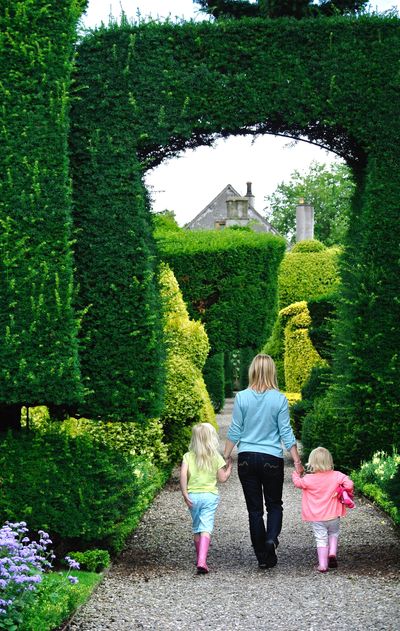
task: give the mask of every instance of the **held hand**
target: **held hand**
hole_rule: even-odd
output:
[[[301,476],[303,475],[305,471],[302,463],[300,462],[302,461],[295,461],[294,463],[295,469],[297,474]]]
[[[193,502],[192,502],[187,494],[183,494],[184,500],[188,508],[192,508],[193,504]]]

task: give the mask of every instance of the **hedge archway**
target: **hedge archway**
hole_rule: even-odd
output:
[[[305,20],[270,20],[254,19],[209,23],[115,25],[97,30],[83,39],[78,48],[75,104],[72,113],[71,156],[78,235],[77,255],[78,281],[83,276],[80,254],[98,239],[97,230],[107,230],[110,240],[118,229],[111,219],[114,190],[131,217],[143,200],[138,191],[134,197],[128,186],[121,186],[121,176],[139,182],[147,169],[186,148],[212,143],[215,137],[253,133],[286,134],[294,138],[306,138],[344,157],[353,170],[357,188],[354,199],[346,252],[342,262],[343,290],[337,334],[333,406],[340,426],[337,441],[346,441],[342,461],[353,464],[376,448],[388,448],[393,441],[399,410],[398,396],[399,370],[399,228],[400,166],[397,140],[399,136],[399,19],[393,18],[364,17]],[[88,210],[108,218],[106,226],[89,227],[84,218]]]

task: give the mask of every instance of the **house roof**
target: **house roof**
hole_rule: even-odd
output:
[[[225,219],[227,215],[226,200],[230,197],[241,197],[240,193],[230,184],[227,184],[192,220],[185,225],[185,228],[190,229],[194,229],[203,216],[205,216],[212,212],[214,220],[221,220]],[[255,219],[266,227],[268,231],[279,236],[279,232],[254,208],[253,201],[254,197],[249,197],[249,203],[250,219]]]

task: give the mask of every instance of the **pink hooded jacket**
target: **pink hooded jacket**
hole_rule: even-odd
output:
[[[351,479],[347,476],[339,471],[330,470],[306,475],[302,478],[294,471],[292,475],[293,482],[295,486],[302,489],[302,519],[305,521],[325,521],[346,515],[346,508],[338,499],[336,495],[336,490],[338,485],[342,485],[346,491],[352,491],[354,485]]]

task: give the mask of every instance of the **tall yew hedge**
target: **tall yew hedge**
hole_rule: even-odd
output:
[[[80,406],[80,413],[89,417],[110,420],[143,420],[160,415],[162,408],[163,370],[164,356],[162,334],[161,306],[156,274],[157,258],[146,194],[142,181],[143,172],[137,157],[135,139],[131,132],[133,110],[129,84],[129,52],[112,45],[107,50],[89,38],[80,48],[77,64],[81,84],[73,105],[73,124],[71,138],[74,207],[76,273],[79,288],[78,301],[80,308],[87,310],[82,321],[81,363],[83,380],[87,390],[84,404]]]
[[[87,210],[86,187],[90,187],[93,208],[100,204],[95,188],[108,186],[110,198],[115,187],[131,209],[118,184],[118,172],[125,169],[129,156],[137,151],[142,172],[185,148],[211,143],[216,136],[249,133],[276,133],[308,139],[336,152],[351,165],[357,186],[351,214],[347,245],[342,262],[343,285],[335,343],[334,382],[329,405],[333,420],[330,428],[331,444],[337,444],[337,463],[354,465],[378,448],[388,449],[391,442],[398,441],[398,385],[400,381],[398,324],[400,317],[399,221],[400,162],[397,140],[400,134],[398,61],[400,46],[399,20],[394,17],[367,16],[359,18],[338,17],[307,20],[244,19],[212,23],[116,25],[89,34],[79,47],[76,92],[81,101],[74,114],[75,197],[78,216]],[[120,138],[112,152],[116,168],[104,171],[104,163],[111,159],[111,153],[98,151],[99,143],[114,137],[117,120]],[[84,182],[77,177],[84,152],[91,164]],[[95,249],[98,237],[88,241],[83,231],[79,248]],[[225,348],[225,341],[218,344],[215,331],[208,331],[213,345]],[[89,173],[96,183],[88,182]]]
[[[228,230],[219,231],[177,231],[157,232],[161,257],[170,264],[177,279],[191,317],[200,320],[204,323],[211,346],[211,355],[236,348],[249,347],[258,348],[270,333],[277,313],[277,277],[279,265],[284,255],[285,243],[283,239],[270,234],[254,233],[250,231]]]
[[[18,426],[21,405],[43,403],[54,405],[75,405],[82,395],[78,357],[77,332],[77,316],[73,309],[73,265],[71,243],[71,188],[68,169],[67,138],[69,123],[69,91],[77,20],[87,2],[74,0],[56,2],[3,0],[0,9],[0,321],[0,429],[10,426]]]

